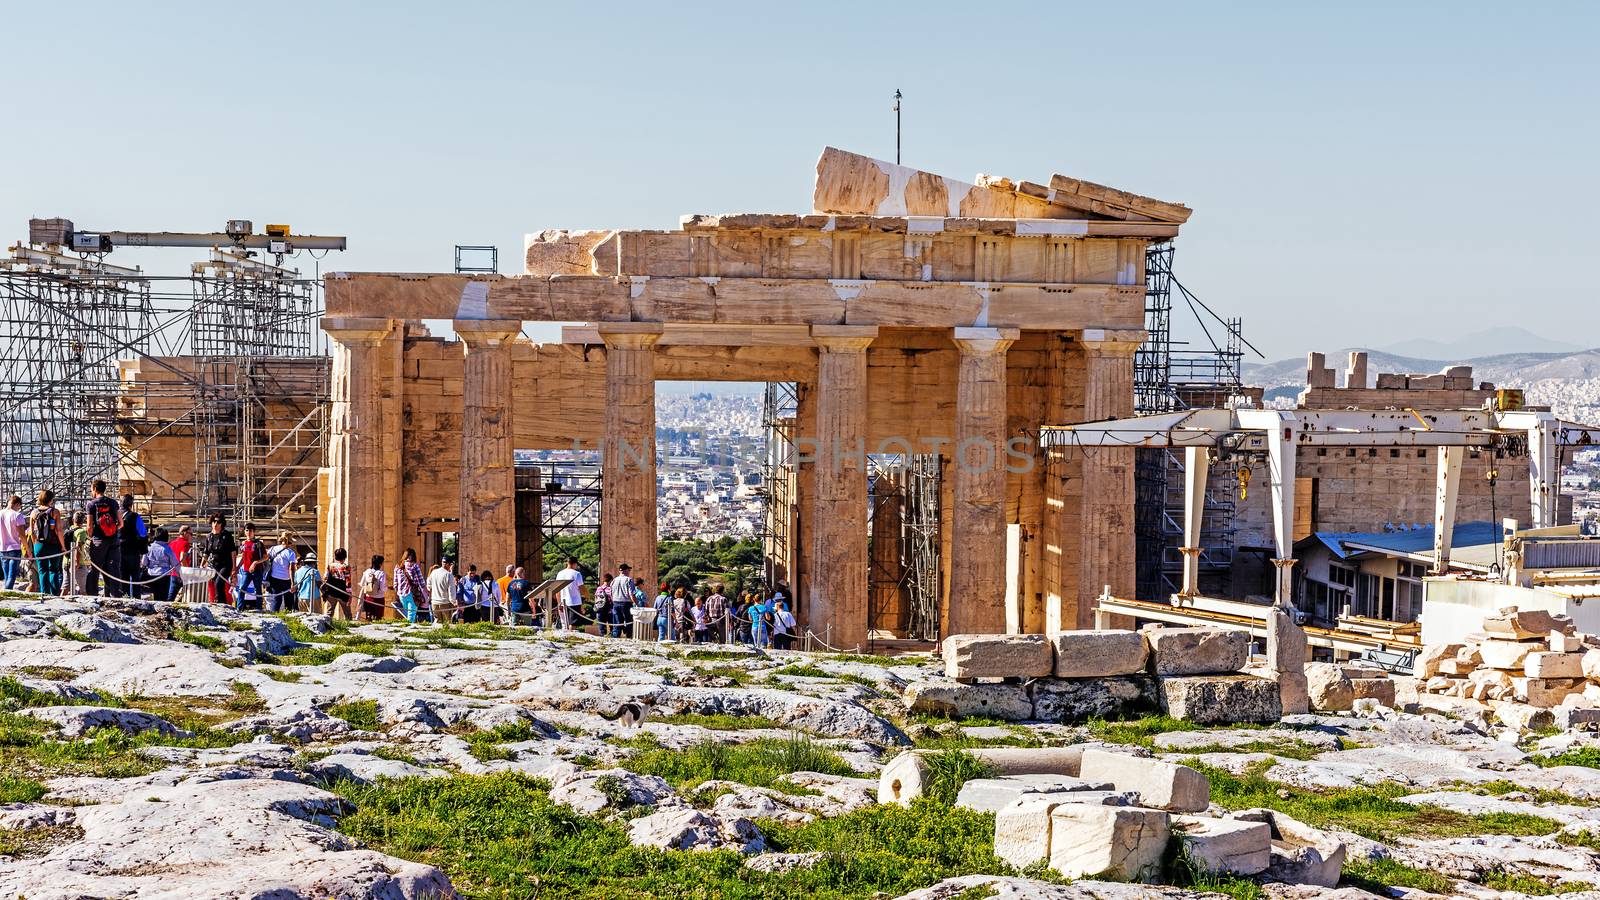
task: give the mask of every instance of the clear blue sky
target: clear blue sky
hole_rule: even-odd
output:
[[[504,272],[516,265],[523,233],[550,227],[674,227],[680,213],[808,210],[814,159],[825,144],[888,157],[894,152],[890,94],[905,91],[905,163],[965,178],[981,171],[1040,180],[1057,171],[1192,205],[1196,211],[1179,242],[1179,277],[1221,311],[1246,317],[1247,334],[1272,357],[1422,336],[1449,337],[1508,322],[1585,346],[1600,345],[1591,215],[1600,205],[1596,157],[1600,5],[1590,3],[1142,4],[607,3],[116,4],[8,5],[1,34],[0,237],[23,238],[29,215],[64,215],[89,228],[212,230],[231,216],[350,236],[350,251],[324,269],[447,271],[455,243],[498,243]]]

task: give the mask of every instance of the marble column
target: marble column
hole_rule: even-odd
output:
[[[869,551],[866,446],[868,388],[867,381],[867,348],[877,335],[877,326],[814,325],[811,332],[819,350],[816,410],[816,451],[813,507],[809,525],[810,556],[808,608],[804,610],[804,626],[835,647],[847,650],[866,647],[868,627],[868,555]]]
[[[345,548],[356,571],[363,569],[370,554],[383,553],[385,532],[383,396],[384,388],[383,344],[395,329],[395,320],[377,318],[327,317],[320,324],[333,342],[329,439],[328,437],[329,509],[326,519],[329,548]]]
[[[951,584],[948,622],[949,634],[1006,632],[1006,557],[1005,505],[1006,475],[1006,350],[1021,334],[1016,328],[957,328],[952,337],[960,351],[952,473],[953,480],[952,557],[948,563]]]
[[[657,501],[655,446],[655,345],[665,330],[663,324],[642,322],[599,323],[598,330],[606,346],[606,390],[605,427],[602,444],[601,569],[615,575],[623,562],[632,565],[632,574],[653,599],[657,581]]]
[[[1078,545],[1079,583],[1074,628],[1086,629],[1095,627],[1096,600],[1108,586],[1115,597],[1131,598],[1135,590],[1134,489],[1134,448],[1085,448],[1082,461],[1082,510]],[[1084,353],[1084,421],[1090,422],[1130,417],[1134,414],[1133,356],[1145,334],[1139,330],[1085,329],[1080,340]],[[1111,628],[1130,623],[1113,621]]]
[[[516,540],[512,345],[522,329],[520,320],[457,320],[453,324],[465,352],[463,392],[464,400],[460,481],[460,521],[457,552],[460,563],[484,567],[498,575],[508,563],[518,562]]]

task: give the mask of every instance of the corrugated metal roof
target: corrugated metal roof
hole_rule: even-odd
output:
[[[1391,532],[1317,532],[1302,541],[1318,540],[1339,558],[1344,559],[1366,552],[1376,552],[1391,555],[1409,555],[1431,553],[1434,543],[1434,528],[1430,526]],[[1492,545],[1500,541],[1500,531],[1495,523],[1481,521],[1457,524],[1452,531],[1452,549],[1482,545]]]

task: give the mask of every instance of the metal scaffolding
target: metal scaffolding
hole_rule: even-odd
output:
[[[793,382],[770,382],[765,385],[762,418],[764,444],[762,448],[761,495],[764,501],[764,510],[757,538],[763,547],[763,586],[769,590],[785,584],[794,592],[797,572],[791,570],[798,559],[797,506],[797,453],[795,445],[800,388]]]
[[[1170,241],[1149,246],[1146,256],[1146,339],[1135,355],[1135,411],[1143,415],[1188,409],[1226,406],[1243,391],[1241,369],[1245,349],[1256,350],[1243,339],[1241,319],[1220,317],[1173,276],[1174,247]],[[1182,562],[1183,465],[1180,455],[1157,449],[1135,450],[1135,509],[1136,593],[1140,599],[1163,599],[1180,589]],[[1213,466],[1206,499],[1206,529],[1202,536],[1201,577],[1206,589],[1219,595],[1230,594],[1234,528],[1235,474],[1231,466]],[[1186,350],[1187,343],[1172,339],[1173,290],[1182,298],[1209,345],[1209,349]]]
[[[104,262],[104,254],[73,254],[56,244],[18,244],[0,262],[0,476],[6,489],[21,493],[51,487],[65,506],[87,499],[89,484],[97,476],[138,497],[159,519],[196,520],[214,511],[285,528],[314,527],[317,473],[323,462],[329,362],[314,325],[320,313],[320,282],[240,252],[217,249],[185,277],[156,276]],[[193,444],[193,470],[179,464],[185,439]]]
[[[875,633],[888,630],[898,638],[933,641],[940,639],[943,584],[941,564],[941,457],[937,454],[869,455],[869,529],[874,551],[869,554],[869,618]],[[876,552],[881,546],[891,552]]]

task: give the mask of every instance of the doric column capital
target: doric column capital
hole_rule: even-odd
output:
[[[811,337],[822,353],[845,353],[865,351],[878,334],[878,326],[846,325],[811,325]]]
[[[324,317],[321,321],[321,328],[333,340],[347,347],[375,346],[394,331],[397,320],[385,318],[353,317]]]
[[[468,349],[476,349],[484,347],[494,347],[509,343],[520,334],[522,324],[520,320],[454,320],[452,324],[454,330]]]
[[[647,350],[653,348],[665,332],[665,324],[657,322],[599,322],[596,327],[602,340],[608,348],[636,350]]]
[[[952,339],[964,356],[986,356],[1002,354],[1020,337],[1020,329],[1012,327],[1003,328],[985,327],[957,327],[952,330]]]
[[[1141,329],[1082,329],[1078,341],[1087,351],[1104,355],[1130,355],[1136,350],[1146,337],[1146,332]]]

